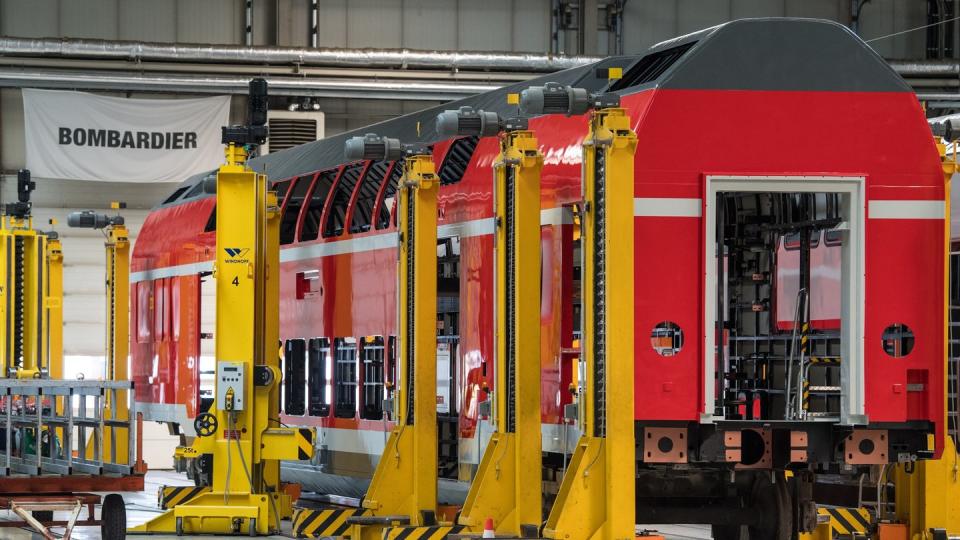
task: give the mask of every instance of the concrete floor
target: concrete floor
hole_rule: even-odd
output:
[[[126,492],[122,494],[126,503],[128,526],[135,526],[148,520],[159,513],[156,496],[159,485],[191,485],[192,483],[183,475],[170,471],[155,470],[148,473],[145,479],[145,489],[141,492]],[[658,526],[638,527],[638,531],[646,529],[656,529],[669,540],[707,540],[711,538],[708,527],[696,525],[675,525],[667,526]],[[40,535],[25,529],[11,528],[0,528],[0,539],[19,540],[41,539]],[[73,538],[81,540],[100,540],[99,527],[75,528]],[[156,535],[154,536],[131,536],[130,538],[141,538],[153,540],[175,540],[177,536]],[[0,511],[0,521],[13,520],[16,516],[8,511]],[[56,519],[66,519],[66,513],[56,513]],[[203,536],[207,539],[230,538],[237,537]],[[285,521],[285,532],[289,532],[290,523]],[[62,533],[62,529],[54,529],[54,533]],[[272,538],[285,538],[282,536],[273,536]],[[81,518],[87,515],[83,512]]]

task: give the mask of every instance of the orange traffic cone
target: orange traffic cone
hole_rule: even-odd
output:
[[[493,519],[488,517],[484,522],[484,528],[483,533],[481,538],[495,538],[494,528],[494,524]]]

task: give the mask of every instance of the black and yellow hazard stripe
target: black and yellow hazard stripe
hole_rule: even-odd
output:
[[[832,531],[842,536],[847,535],[860,534],[865,535],[869,533],[872,526],[872,517],[868,510],[861,508],[825,507],[818,507],[818,514],[830,517]]]
[[[360,508],[327,508],[319,509],[297,508],[294,513],[293,520],[293,536],[297,538],[314,538],[343,536],[349,528],[347,521],[350,517],[366,515],[367,510]]]
[[[188,501],[203,493],[210,491],[211,488],[207,486],[195,487],[197,486],[161,486],[159,493],[159,504],[160,508],[166,510]]]
[[[444,539],[449,535],[464,532],[466,527],[461,525],[442,525],[440,526],[412,527],[388,527],[383,530],[382,540],[439,540]]]
[[[804,322],[802,326],[801,335],[801,352],[800,354],[801,358],[809,358],[809,322]],[[805,375],[804,377],[802,391],[802,411],[809,411],[810,387],[809,380]]]
[[[298,460],[309,460],[313,455],[313,437],[314,431],[309,428],[298,428],[296,437],[298,448]]]
[[[840,357],[810,357],[810,364],[829,365],[840,365],[841,361]]]

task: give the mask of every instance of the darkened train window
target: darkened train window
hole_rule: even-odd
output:
[[[295,239],[296,227],[300,211],[303,205],[304,199],[312,182],[313,175],[306,175],[298,178],[292,189],[284,208],[280,226],[280,241],[281,245],[292,243]]]
[[[352,418],[356,416],[357,394],[357,344],[354,338],[349,337],[345,338],[335,338],[334,343],[334,369],[335,391],[335,417],[342,418]]]
[[[278,182],[273,185],[272,190],[276,192],[278,204],[282,204],[285,195],[289,188],[292,181],[290,180],[287,180]]]
[[[361,358],[363,370],[363,398],[361,412],[361,418],[373,420],[381,420],[383,416],[384,382],[384,338],[379,336],[371,336],[364,338],[361,349]]]
[[[794,233],[790,233],[784,236],[784,248],[789,251],[800,249],[800,235],[799,231]],[[820,231],[811,231],[810,236],[810,247],[815,248],[818,246],[820,237]]]
[[[321,172],[310,197],[310,203],[304,218],[300,234],[300,241],[308,241],[317,239],[319,231],[320,222],[324,206],[339,169],[332,169],[332,170]]]
[[[382,162],[375,162],[370,164],[361,182],[351,221],[350,233],[369,231],[371,225],[373,209],[377,200],[377,197],[389,164]]]
[[[452,184],[460,181],[471,160],[479,140],[477,137],[464,137],[454,141],[451,145],[442,163],[438,172],[442,185]]]
[[[389,227],[391,222],[391,214],[393,210],[395,197],[399,180],[402,174],[402,164],[399,162],[395,162],[387,180],[387,185],[383,192],[383,196],[381,200],[376,223],[376,229],[384,229]]]
[[[187,190],[189,186],[185,186],[179,188],[172,193],[162,204],[168,204],[173,202],[180,198],[181,195]]]
[[[698,42],[695,41],[647,55],[638,61],[622,78],[611,85],[609,91],[616,91],[635,86],[643,85],[656,79],[668,69]]]
[[[360,174],[364,165],[359,163],[345,167],[333,194],[331,205],[327,219],[323,229],[323,237],[340,236],[344,232],[345,217],[352,192],[357,183]]]
[[[216,175],[214,174],[210,174],[202,179],[194,185],[186,195],[183,199],[190,199],[199,195],[204,189],[204,185],[206,181],[214,179]]]
[[[325,338],[311,338],[308,343],[308,360],[309,364],[308,375],[308,412],[310,416],[316,416],[325,417],[329,415],[330,406],[329,365],[329,340]]]
[[[286,341],[284,349],[283,384],[284,408],[285,414],[301,416],[305,414],[306,368],[306,342],[302,339],[291,339]]]
[[[216,231],[216,205],[214,205],[209,217],[206,225],[203,232],[212,232]]]

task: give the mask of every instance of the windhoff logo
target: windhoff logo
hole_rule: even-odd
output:
[[[244,263],[248,262],[246,256],[250,250],[249,248],[223,248],[227,255],[227,257],[225,260],[226,263]]]

